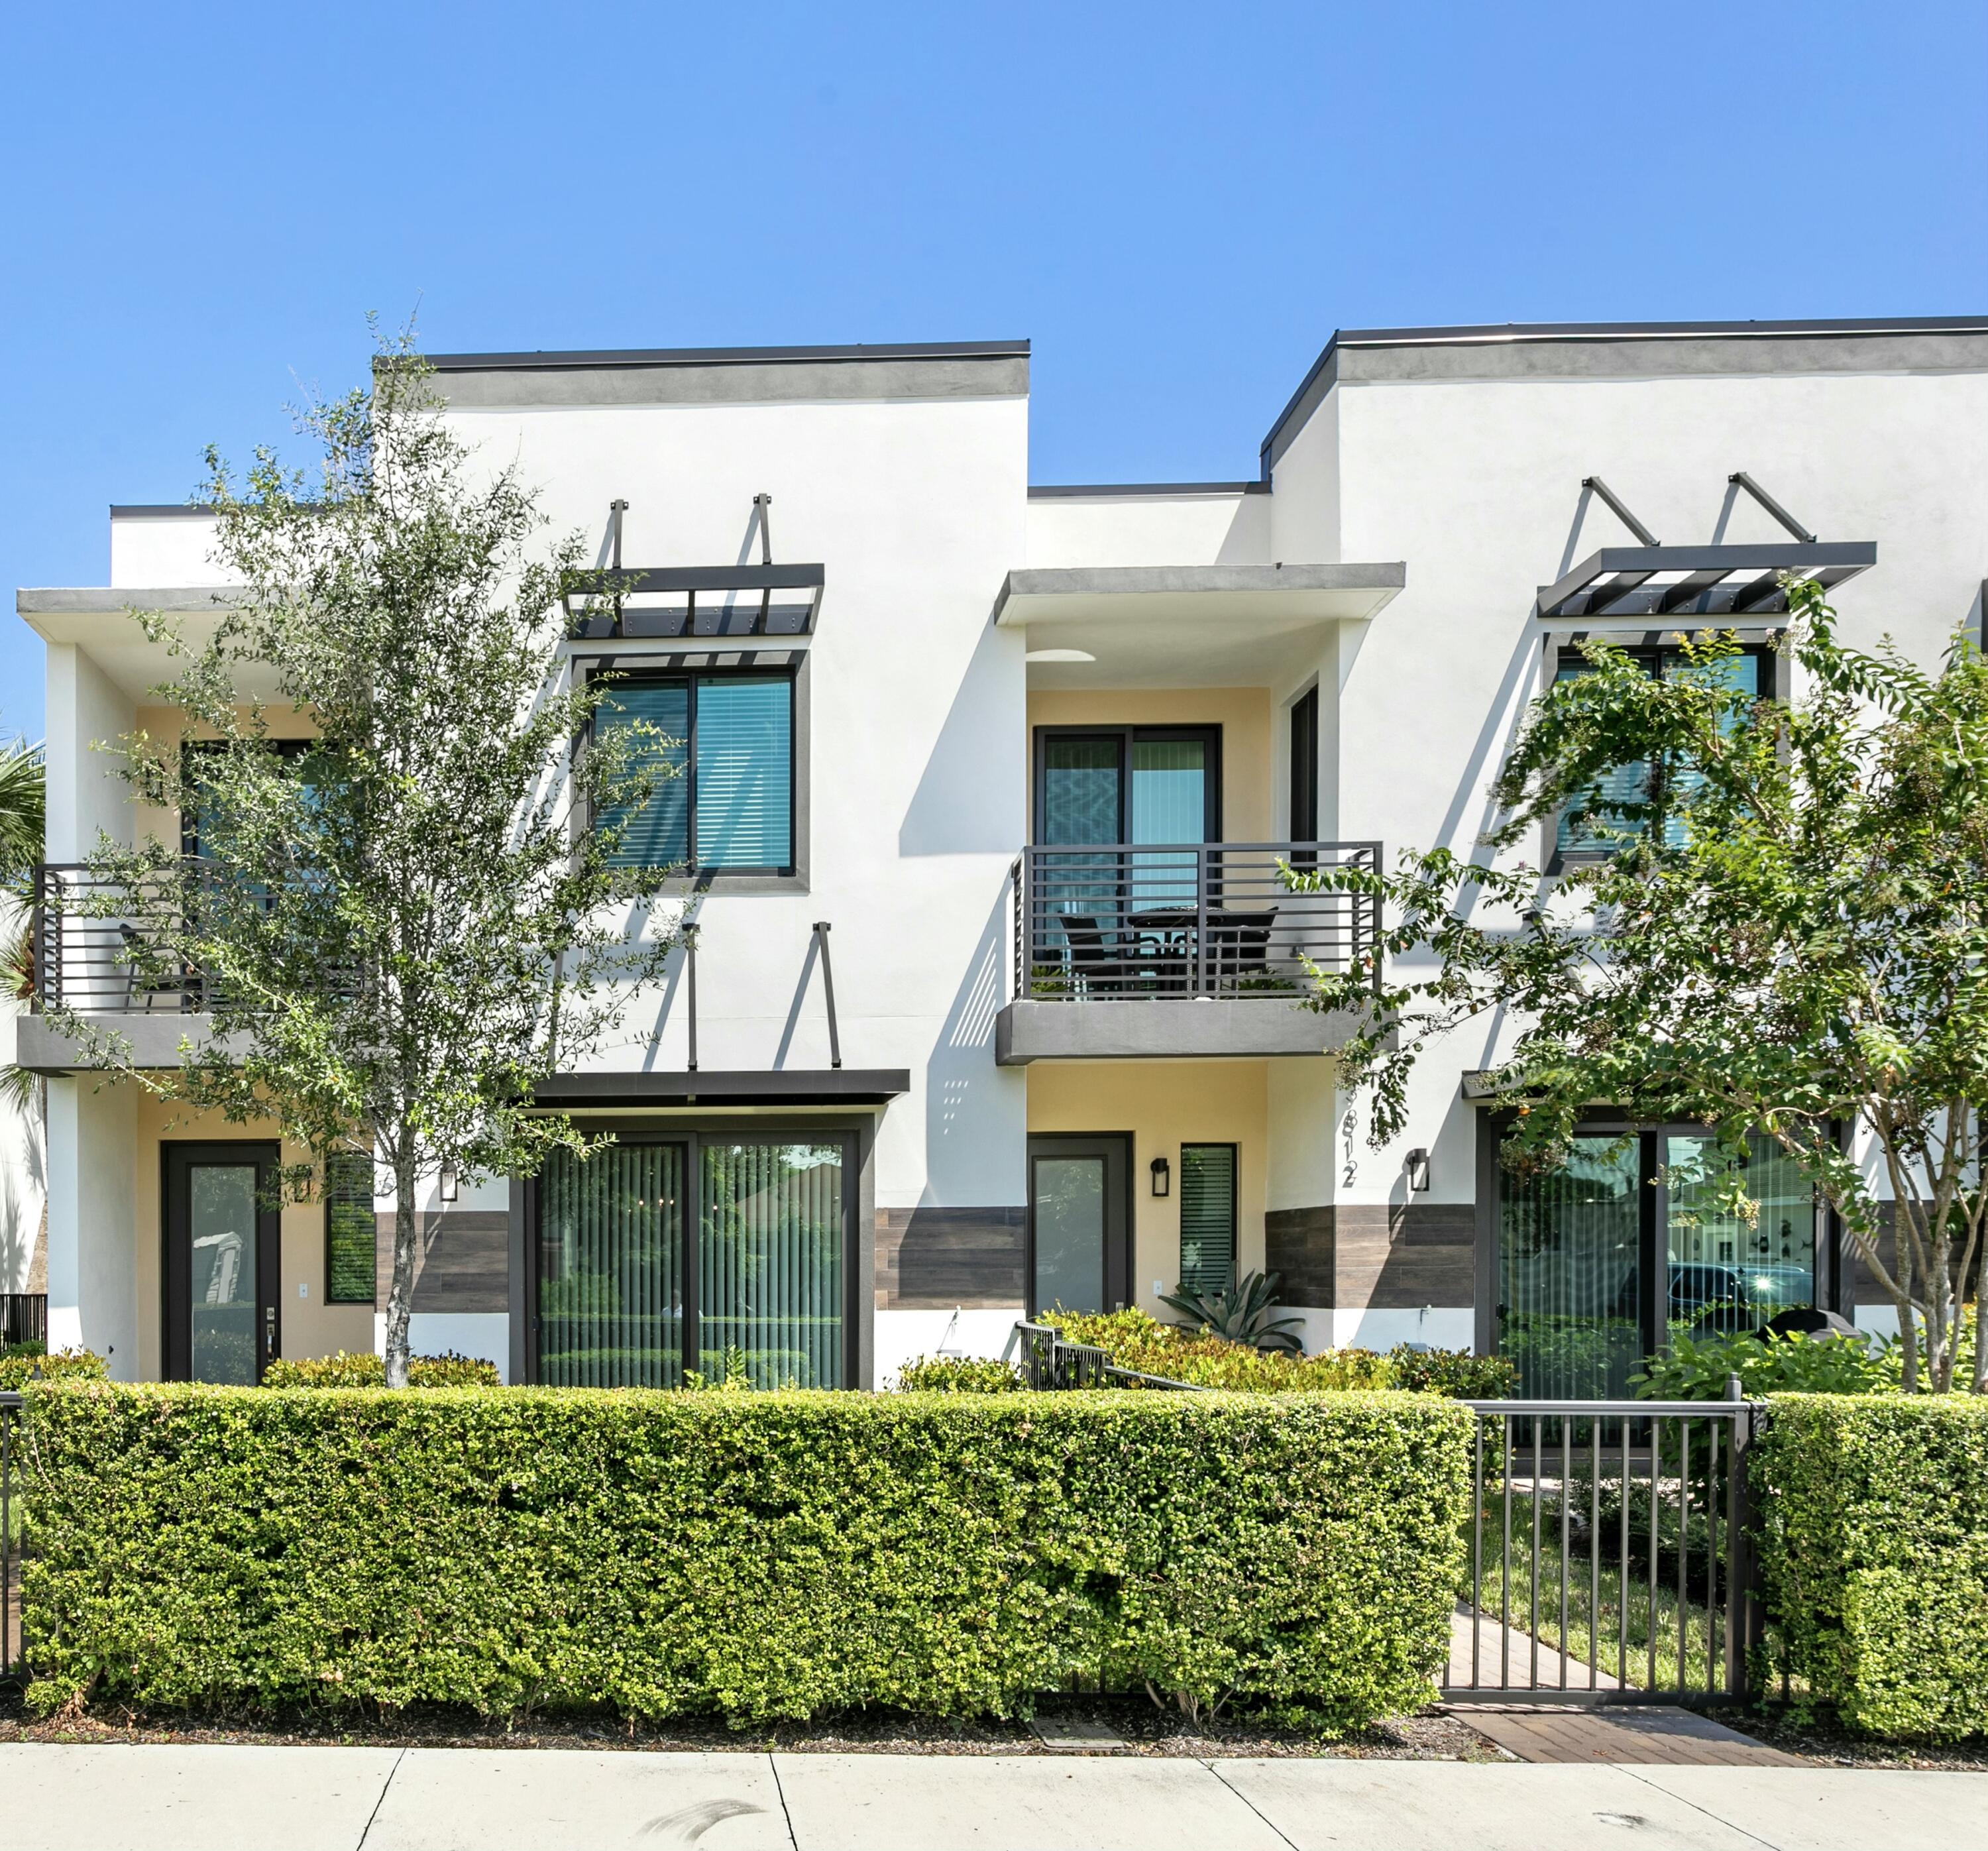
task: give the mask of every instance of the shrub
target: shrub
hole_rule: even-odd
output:
[[[57,1388],[28,1398],[37,1545],[23,1592],[32,1702],[43,1713],[93,1693],[154,1707],[451,1704],[488,1714],[600,1705],[642,1719],[712,1711],[739,1724],[879,1704],[935,1714],[1026,1714],[1041,1696],[1075,1688],[1156,1694],[1192,1711],[1226,1704],[1343,1729],[1425,1702],[1446,1653],[1468,1494],[1470,1417],[1439,1401],[1391,1396],[687,1394],[578,1389],[439,1390],[414,1396],[169,1386]]]
[[[1263,1351],[1161,1323],[1133,1307],[1106,1314],[1073,1314],[1058,1308],[1044,1314],[1044,1321],[1057,1327],[1068,1342],[1097,1346],[1121,1368],[1205,1387],[1270,1392],[1325,1392],[1388,1388],[1394,1382],[1388,1360],[1370,1351],[1344,1348],[1305,1356]]]
[[[1750,1478],[1760,1517],[1760,1563],[1769,1624],[1781,1635],[1792,1676],[1852,1726],[1880,1734],[1953,1738],[1988,1731],[1988,1403],[1972,1396],[1777,1396],[1753,1450]]]
[[[1510,1359],[1500,1355],[1477,1355],[1469,1352],[1438,1349],[1417,1350],[1405,1343],[1388,1352],[1386,1359],[1394,1386],[1404,1389],[1429,1392],[1456,1399],[1493,1399],[1510,1398],[1518,1382],[1518,1367]]]
[[[898,1372],[897,1386],[902,1392],[1001,1393],[1018,1391],[1025,1386],[1019,1368],[1005,1361],[977,1358],[921,1356],[906,1362]]]
[[[1163,1294],[1160,1301],[1185,1317],[1188,1329],[1258,1348],[1297,1355],[1302,1350],[1300,1319],[1283,1312],[1275,1293],[1281,1276],[1252,1270],[1224,1291],[1209,1294],[1182,1285],[1174,1294]]]
[[[105,1361],[89,1351],[76,1348],[45,1354],[41,1349],[22,1348],[0,1357],[0,1391],[19,1390],[32,1379],[46,1381],[67,1380],[101,1380],[108,1378]]]
[[[340,1352],[329,1357],[274,1360],[265,1367],[262,1382],[265,1387],[329,1389],[384,1388],[384,1359],[376,1353]],[[492,1362],[451,1352],[436,1355],[410,1359],[409,1386],[421,1388],[498,1386],[500,1372]]]
[[[1842,1336],[1812,1337],[1803,1333],[1778,1334],[1764,1342],[1750,1332],[1699,1339],[1675,1335],[1667,1353],[1648,1359],[1641,1372],[1629,1379],[1638,1398],[1681,1400],[1723,1400],[1730,1376],[1737,1375],[1749,1399],[1778,1392],[1870,1392],[1897,1386],[1898,1366],[1857,1338]]]

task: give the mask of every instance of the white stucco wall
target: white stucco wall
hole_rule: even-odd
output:
[[[702,905],[698,963],[700,1065],[706,1069],[825,1068],[830,1064],[823,990],[810,955],[813,922],[828,920],[844,1064],[910,1069],[914,1089],[884,1115],[874,1166],[877,1205],[1013,1205],[1022,1200],[1024,1096],[1020,1075],[993,1066],[993,1022],[1001,998],[1008,868],[1025,835],[1023,780],[992,770],[1012,761],[1024,736],[1023,638],[989,622],[1003,574],[1023,557],[1026,404],[1019,397],[956,399],[452,411],[457,427],[488,458],[518,460],[555,528],[604,537],[610,499],[627,499],[622,558],[627,565],[718,563],[759,557],[752,497],[768,492],[776,560],[824,562],[827,583],[808,665],[810,818],[807,892],[710,895]],[[682,1068],[683,1010],[674,1010],[660,1049],[646,1056],[634,1034],[605,1068]]]
[[[83,1346],[105,1358],[113,1379],[135,1379],[138,1371],[135,1170],[137,1135],[135,1088],[127,1084],[98,1084],[89,1078],[62,1077],[49,1082],[49,1342],[51,1349]]]
[[[180,513],[167,515],[141,515],[115,512],[110,523],[110,585],[147,588],[211,586],[229,581],[232,575],[224,574],[214,562],[211,549],[215,525],[211,518]]]
[[[1215,493],[1032,497],[1026,504],[1026,555],[1013,563],[1032,568],[1262,563],[1271,560],[1271,497],[1232,492]]]
[[[74,862],[85,858],[103,833],[122,843],[131,842],[133,818],[129,788],[120,775],[121,756],[112,749],[135,726],[136,703],[116,686],[90,654],[74,644],[52,644],[47,648],[46,692],[47,846],[50,861]]]

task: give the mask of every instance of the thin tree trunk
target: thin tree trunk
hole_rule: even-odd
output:
[[[418,1177],[411,1142],[404,1136],[395,1164],[395,1196],[394,1258],[392,1280],[387,1308],[384,1348],[385,1385],[390,1389],[406,1388],[408,1380],[409,1335],[417,1246],[417,1219],[414,1196]]]

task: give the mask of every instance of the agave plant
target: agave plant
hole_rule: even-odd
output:
[[[1281,1313],[1276,1294],[1281,1275],[1252,1271],[1224,1291],[1209,1294],[1185,1287],[1173,1294],[1162,1296],[1161,1301],[1186,1317],[1192,1327],[1230,1342],[1263,1350],[1296,1353],[1301,1349],[1300,1319]]]

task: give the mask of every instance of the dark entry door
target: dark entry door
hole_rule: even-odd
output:
[[[1034,1315],[1057,1306],[1073,1311],[1100,1311],[1119,1308],[1129,1301],[1131,1275],[1130,1137],[1124,1134],[1080,1135],[1043,1134],[1029,1138],[1029,1311]]]
[[[272,1142],[229,1142],[165,1145],[164,1243],[164,1374],[167,1379],[250,1386],[259,1381],[266,1363],[280,1354],[279,1149]]]

